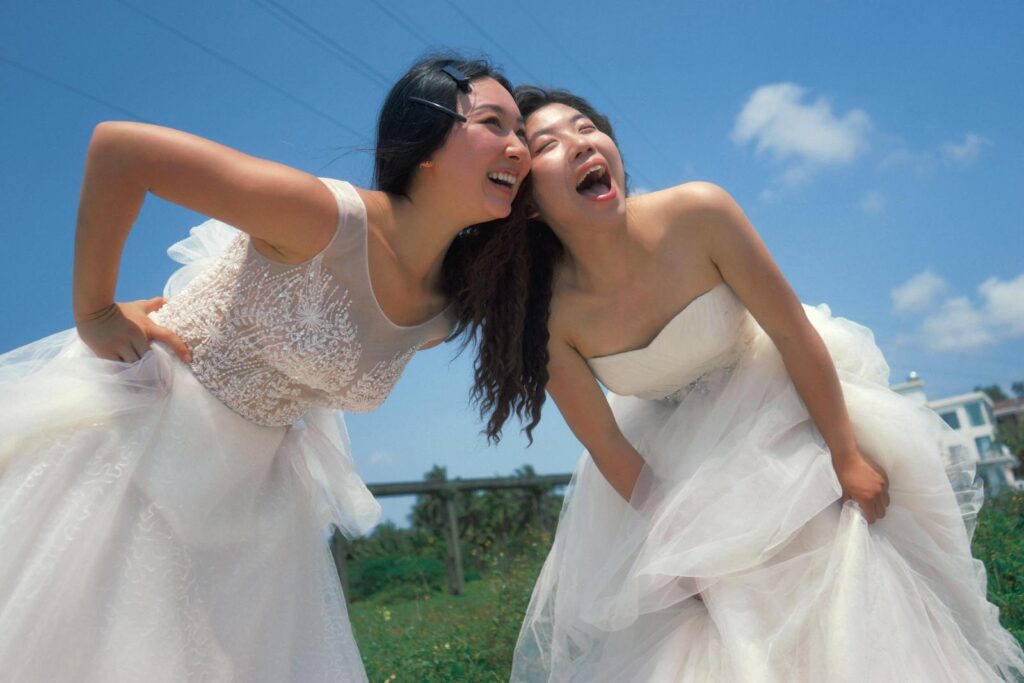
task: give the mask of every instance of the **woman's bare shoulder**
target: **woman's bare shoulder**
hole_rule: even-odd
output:
[[[692,215],[727,211],[736,206],[736,202],[726,190],[716,184],[704,181],[691,181],[657,191],[630,198],[631,205],[650,211],[656,211],[668,217],[681,217]]]

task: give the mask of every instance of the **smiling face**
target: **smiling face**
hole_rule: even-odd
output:
[[[490,77],[473,81],[471,91],[458,96],[457,109],[468,121],[455,123],[443,145],[431,157],[428,167],[420,169],[417,180],[422,181],[429,191],[446,199],[453,208],[465,209],[467,224],[487,221],[508,216],[511,210],[512,202],[531,166],[531,159],[524,141],[525,132],[520,114],[511,93]]]
[[[613,140],[599,129],[588,117],[570,106],[556,103],[544,106],[532,113],[526,121],[526,133],[532,160],[533,198],[541,218],[553,227],[586,221],[596,221],[625,215],[625,178],[620,154]]]

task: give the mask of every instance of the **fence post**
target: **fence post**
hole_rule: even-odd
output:
[[[546,531],[546,521],[544,516],[543,501],[546,492],[538,487],[533,490],[534,509],[539,528],[542,533]]]
[[[462,595],[464,587],[464,577],[459,538],[455,490],[450,490],[443,496],[445,504],[446,520],[445,524],[450,593],[454,595]]]
[[[330,547],[338,575],[346,602],[351,602],[350,591],[347,568],[347,559],[348,541],[337,527],[333,527],[333,531],[330,542]]]

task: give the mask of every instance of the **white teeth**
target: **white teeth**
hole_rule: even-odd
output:
[[[501,182],[510,186],[514,185],[516,181],[516,176],[510,173],[496,172],[488,173],[488,178]]]
[[[579,180],[577,183],[577,188],[591,175],[597,172],[603,172],[607,169],[601,164],[597,164],[589,169]]]

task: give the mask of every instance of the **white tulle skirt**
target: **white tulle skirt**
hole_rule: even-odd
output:
[[[841,490],[825,447],[769,338],[759,331],[736,365],[708,374],[678,401],[652,401],[614,395],[608,397],[623,432],[648,461],[629,504],[620,499],[585,453],[569,486],[552,550],[538,579],[514,656],[513,681],[636,682],[820,682],[825,681],[930,682],[1012,681],[1024,673],[1024,654],[1015,639],[999,625],[997,609],[986,601],[985,568],[970,555],[970,529],[981,501],[972,463],[947,451],[954,435],[933,412],[888,390],[888,370],[867,329],[831,316],[824,307],[807,311],[836,362],[859,447],[888,472],[892,502],[884,518],[869,526],[854,503],[841,504]]]
[[[313,413],[293,428],[261,427],[237,415],[208,393],[178,359],[158,344],[134,365],[100,360],[70,330],[0,356],[0,680],[55,683],[250,681],[282,682],[363,681],[366,677],[351,629],[337,575],[321,530],[331,520],[353,535],[374,525],[380,510],[355,472],[341,423],[326,413]]]

